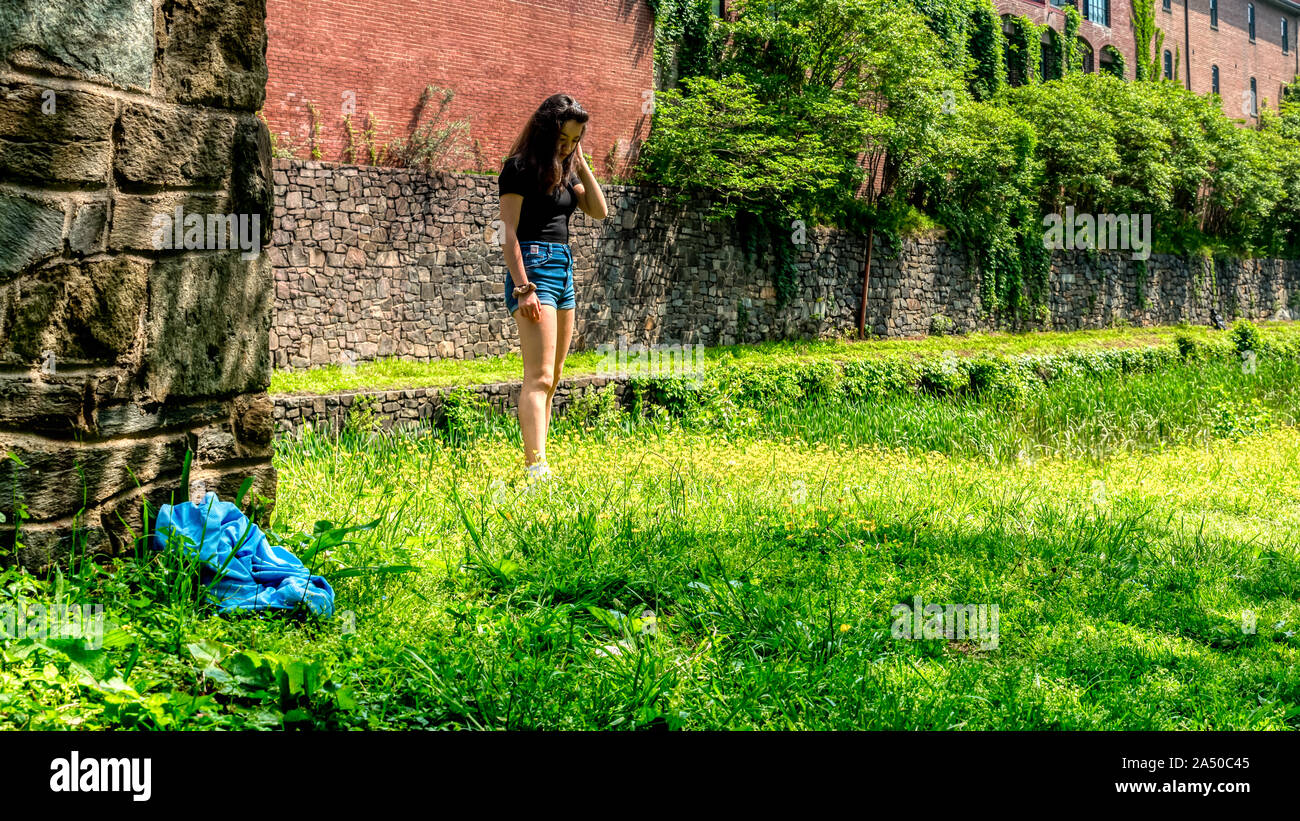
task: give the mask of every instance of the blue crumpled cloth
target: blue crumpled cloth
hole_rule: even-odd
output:
[[[299,559],[285,548],[272,545],[257,525],[250,522],[234,503],[219,501],[215,493],[209,492],[198,506],[189,501],[175,505],[163,504],[158,513],[152,546],[156,550],[165,550],[172,530],[191,538],[194,544],[184,544],[187,555],[193,556],[196,545],[203,565],[201,576],[204,584],[209,586],[209,595],[222,613],[232,609],[291,609],[303,603],[317,615],[332,616],[335,592],[323,577],[312,575]],[[224,577],[212,583],[223,563],[225,567]],[[226,563],[233,549],[235,557]]]

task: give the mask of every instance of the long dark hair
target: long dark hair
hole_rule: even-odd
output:
[[[563,124],[568,120],[574,120],[585,126],[589,118],[588,112],[570,95],[558,93],[547,98],[530,118],[513,144],[507,163],[518,159],[522,164],[527,177],[537,181],[540,189],[550,196],[573,172],[577,151],[572,152],[560,162],[555,155]]]

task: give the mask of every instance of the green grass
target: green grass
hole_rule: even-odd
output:
[[[78,682],[74,661],[44,650],[9,660],[0,675],[0,727],[87,726],[468,728],[1065,729],[1294,729],[1300,726],[1300,434],[1300,361],[1265,356],[1253,374],[1222,360],[1188,363],[1157,372],[1066,376],[1019,403],[901,394],[859,403],[842,399],[782,408],[767,401],[636,417],[609,407],[556,420],[547,453],[559,480],[527,491],[520,483],[521,443],[512,418],[459,416],[449,430],[377,434],[350,429],[336,440],[312,434],[277,442],[277,532],[302,531],[301,544],[334,542],[313,561],[334,583],[341,617],[335,620],[208,617],[161,562],[126,562],[116,575],[92,572],[80,583],[142,649],[124,680],[131,692]],[[925,603],[999,606],[997,649],[972,641],[894,639],[892,608],[919,595]],[[659,616],[654,639],[620,629],[649,607]],[[125,644],[104,654],[120,673],[132,652]],[[601,652],[622,638],[630,649],[614,657]]]
[[[1171,344],[1176,333],[1183,333],[1197,341],[1223,338],[1227,333],[1204,326],[1188,325],[1144,328],[1119,328],[1064,332],[1018,333],[999,332],[911,339],[895,338],[854,341],[808,340],[705,348],[705,368],[728,362],[764,364],[821,359],[854,360],[928,356],[950,350],[965,357],[985,352],[1000,356],[1118,347],[1139,347]],[[334,364],[304,371],[274,370],[269,391],[273,394],[314,393],[320,394],[356,390],[377,390],[495,383],[522,379],[523,367],[521,356],[514,354],[468,360],[455,359],[420,362],[391,358],[361,363],[349,368]],[[566,359],[563,377],[597,374],[605,357],[596,351],[571,352]],[[1259,326],[1266,336],[1282,340],[1300,340],[1300,323],[1262,322]]]
[[[430,615],[410,592],[370,629],[389,655],[408,645],[430,669],[415,662],[404,709],[439,726],[608,727],[662,722],[696,728],[1283,728],[1297,725],[1297,641],[1284,633],[1297,617],[1300,481],[1289,467],[1300,454],[1294,426],[1233,433],[1220,424],[1219,395],[1197,387],[1238,384],[1239,370],[1209,367],[1185,392],[1205,401],[1172,419],[1157,449],[1147,430],[1128,433],[1132,416],[1100,412],[1076,430],[1036,428],[1037,407],[1004,422],[1003,436],[1039,444],[1039,458],[998,461],[972,456],[987,436],[954,420],[952,402],[901,400],[881,415],[909,419],[908,427],[839,424],[857,445],[827,435],[825,406],[786,416],[785,437],[683,430],[668,423],[559,436],[550,459],[566,477],[549,497],[491,501],[493,477],[509,483],[516,444],[485,434],[446,456],[434,444],[394,439],[385,454],[347,442],[322,465],[306,443],[301,463],[286,453],[284,471],[309,470],[308,488],[355,458],[361,462],[327,483],[362,488],[364,476],[391,476],[361,492],[355,511],[298,500],[316,516],[349,518],[369,509],[366,495],[412,499],[383,543],[404,542],[431,561],[430,585],[417,590],[456,611],[450,620]],[[995,652],[955,642],[892,640],[890,608],[917,595],[927,602],[999,604],[1002,636]],[[584,609],[589,605],[635,615],[646,605],[656,610],[662,632],[635,661],[594,654],[616,637]],[[1160,374],[1096,386],[1138,405],[1161,403],[1179,377]],[[1296,396],[1277,393],[1297,369],[1264,372],[1244,403],[1280,401],[1274,421],[1294,425]],[[439,489],[421,485],[442,464],[458,478],[469,527]],[[1086,400],[1052,411],[1065,425],[1089,410]],[[1240,632],[1244,610],[1256,612],[1257,634]],[[1105,455],[1101,464],[1065,458],[1072,454]],[[906,442],[912,430],[928,432],[923,443]]]

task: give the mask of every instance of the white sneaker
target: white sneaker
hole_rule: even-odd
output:
[[[537,464],[526,466],[526,477],[530,482],[535,480],[546,481],[551,480],[554,476],[546,462],[537,463]]]

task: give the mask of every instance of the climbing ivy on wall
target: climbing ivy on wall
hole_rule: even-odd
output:
[[[995,96],[1004,89],[1006,75],[1005,46],[1000,19],[991,0],[980,0],[972,12],[969,50],[975,65],[969,86],[973,98],[983,101]]]
[[[1154,0],[1131,0],[1136,59],[1135,76],[1138,81],[1159,79],[1161,75],[1160,57],[1165,34],[1156,27]]]
[[[948,67],[959,72],[965,70],[967,57],[969,51],[968,44],[971,21],[972,0],[910,0],[911,4],[925,17],[928,26],[934,33],[940,44],[940,50]]]
[[[1065,20],[1062,37],[1063,41],[1062,56],[1062,75],[1082,70],[1082,53],[1078,35],[1081,23],[1081,15],[1074,6],[1065,6]]]
[[[1064,41],[1061,33],[1049,26],[1045,26],[1040,30],[1045,31],[1048,39],[1042,51],[1042,60],[1043,64],[1042,71],[1044,81],[1060,79],[1062,75],[1065,55]]]
[[[1018,15],[1011,18],[1012,31],[1007,43],[1006,61],[1009,76],[1015,78],[1020,85],[1031,84],[1038,81],[1040,28],[1026,17]]]
[[[770,251],[773,259],[772,279],[778,308],[791,304],[798,294],[799,286],[790,231],[791,216],[779,210],[767,210],[758,213],[743,211],[737,213],[735,224],[739,234],[740,244],[748,264],[757,268],[765,250]]]
[[[650,0],[650,5],[655,16],[654,48],[656,77],[660,88],[676,87],[678,77],[688,77],[711,73],[709,66],[716,59],[722,40],[720,27],[716,26],[711,0]]]
[[[1111,62],[1103,66],[1103,70],[1107,71],[1120,79],[1125,79],[1127,70],[1125,57],[1122,52],[1110,45],[1105,45],[1101,50],[1111,58]]]
[[[985,247],[977,251],[981,273],[980,290],[982,310],[985,314],[1028,321],[1045,321],[1052,253],[1043,244],[1041,234],[1030,221],[1023,221],[1008,231],[999,232]]]

